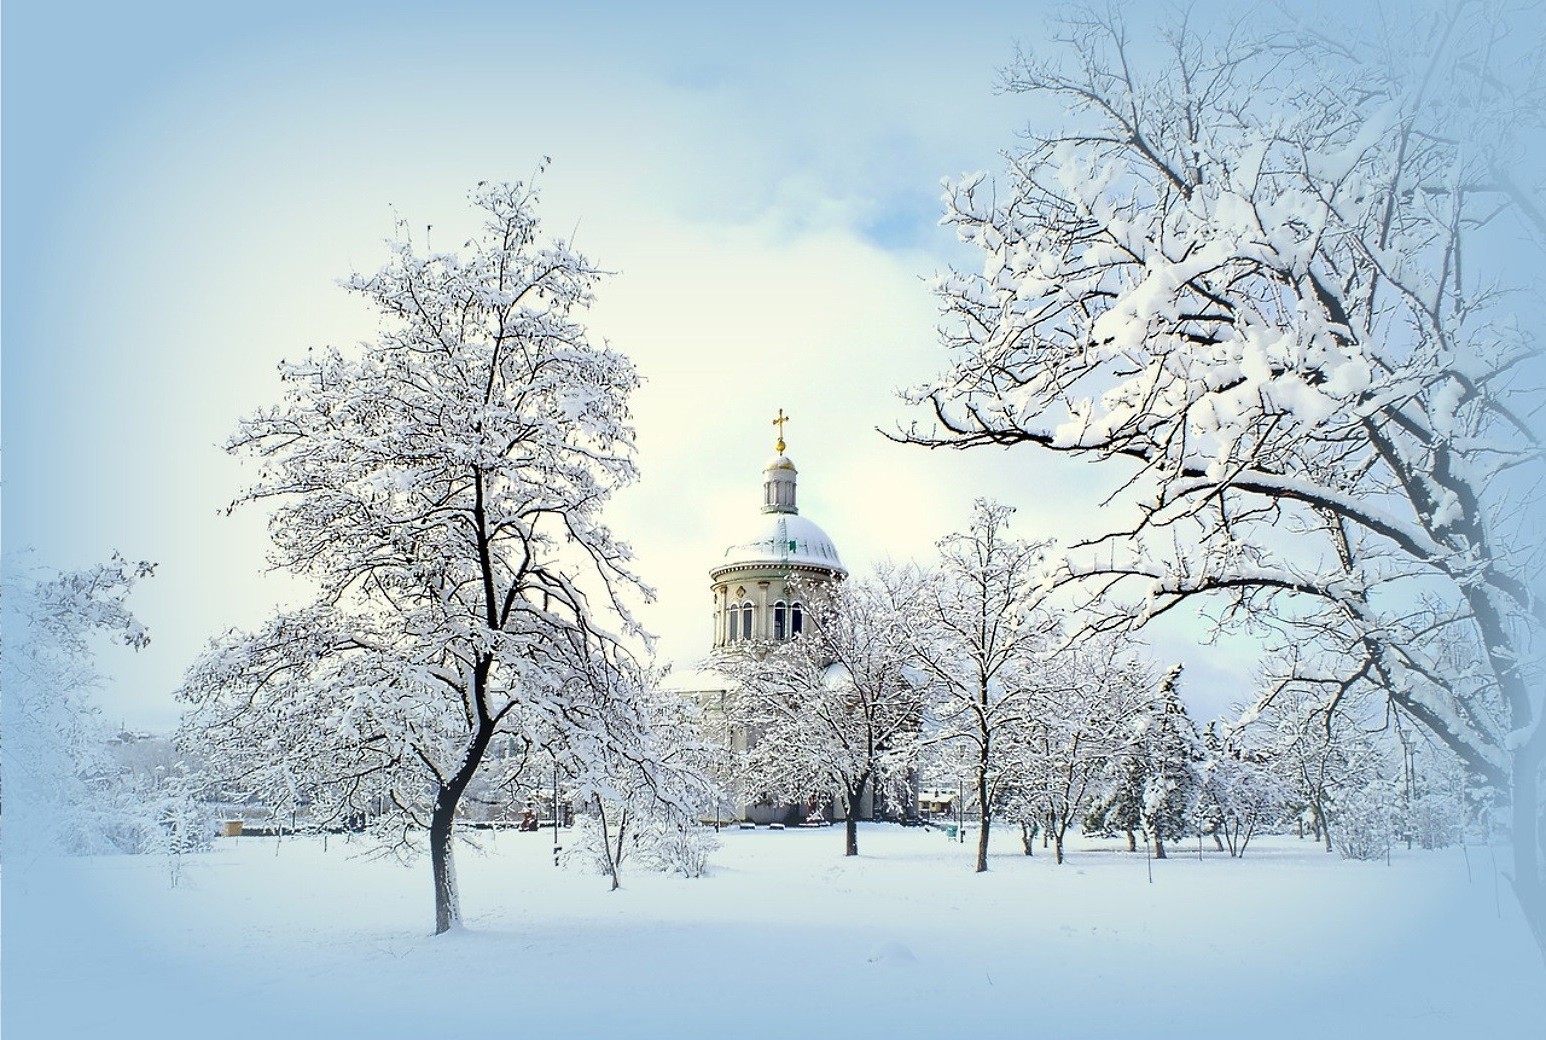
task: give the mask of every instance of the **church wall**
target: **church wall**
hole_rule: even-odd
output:
[[[712,587],[714,606],[714,649],[720,649],[737,640],[730,639],[730,625],[739,618],[732,618],[731,612],[747,601],[753,604],[753,621],[752,636],[753,640],[772,640],[774,636],[773,608],[781,600],[788,605],[798,601],[806,606],[817,592],[810,583],[833,580],[831,573],[809,568],[758,567],[729,569],[714,574],[715,583]],[[801,586],[798,594],[791,593],[791,581]]]

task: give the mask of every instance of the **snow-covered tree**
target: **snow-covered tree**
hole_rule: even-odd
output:
[[[260,476],[235,505],[271,505],[272,562],[316,584],[316,602],[280,614],[253,633],[232,633],[212,646],[191,672],[184,688],[190,731],[223,762],[231,783],[319,826],[367,817],[378,832],[408,842],[427,829],[438,934],[460,919],[451,850],[462,796],[481,771],[499,789],[529,761],[558,762],[570,778],[602,774],[601,748],[646,746],[636,732],[645,724],[632,702],[630,595],[646,592],[628,568],[629,551],[603,523],[601,512],[612,491],[635,477],[627,398],[639,380],[628,358],[590,339],[579,320],[602,273],[566,241],[542,238],[532,186],[482,184],[470,195],[483,224],[461,253],[419,253],[404,229],[381,270],[343,283],[380,313],[380,335],[354,350],[327,348],[281,366],[284,400],[243,420],[227,448],[257,460]]]
[[[973,175],[948,188],[946,220],[985,255],[982,269],[940,279],[952,365],[942,378],[913,392],[937,423],[912,435],[930,445],[1030,445],[1123,468],[1128,512],[1072,556],[1062,580],[1091,593],[1110,627],[1136,627],[1185,603],[1276,629],[1285,645],[1319,645],[1331,670],[1313,679],[1376,690],[1445,743],[1473,772],[1512,796],[1516,891],[1539,942],[1546,948],[1546,852],[1542,849],[1546,755],[1541,654],[1546,641],[1539,495],[1546,469],[1537,422],[1543,399],[1535,315],[1546,221],[1538,187],[1516,169],[1543,123],[1540,20],[1491,2],[1409,11],[1373,33],[1259,20],[1207,37],[1183,19],[1157,33],[1131,33],[1117,15],[1076,15],[1050,43],[1006,71],[1005,86],[1067,112],[1060,128],[1033,127],[1001,184]]]
[[[1200,784],[1195,812],[1199,829],[1212,835],[1218,848],[1227,850],[1232,858],[1242,856],[1257,831],[1282,821],[1290,803],[1290,787],[1277,771],[1264,751],[1246,744],[1234,730],[1226,730],[1217,723],[1210,723],[1203,737],[1204,759],[1200,767]]]
[[[1131,747],[1133,722],[1147,706],[1153,690],[1152,677],[1143,662],[1110,639],[1095,639],[1060,650],[1044,663],[1041,680],[1034,687],[1026,724],[1020,733],[1009,735],[1011,766],[1003,817],[1022,826],[1023,837],[1038,828],[1052,841],[1056,863],[1063,863],[1065,838],[1070,824],[1083,819],[1097,793]]]
[[[153,574],[153,564],[129,561],[115,554],[109,562],[78,570],[58,572],[38,566],[25,555],[7,558],[0,591],[5,637],[3,668],[5,747],[3,785],[7,844],[74,854],[113,852],[179,851],[206,838],[178,769],[159,775],[137,772],[113,755],[113,733],[104,722],[95,695],[103,680],[94,663],[98,640],[108,639],[140,651],[150,642],[147,631],[128,608],[127,599],[136,582]],[[173,838],[169,812],[181,823]]]
[[[1008,529],[1012,508],[979,498],[968,530],[948,536],[938,543],[938,567],[926,592],[925,623],[915,630],[911,648],[932,689],[925,731],[938,771],[968,778],[980,812],[975,870],[986,871],[991,820],[1013,781],[1017,741],[1029,730],[1040,686],[1058,680],[1049,673],[1059,625],[1044,603],[1043,573],[1046,545],[1011,538]]]
[[[743,758],[742,783],[748,789],[786,799],[804,799],[808,792],[837,791],[843,802],[845,855],[858,855],[857,822],[866,802],[887,791],[895,800],[914,797],[906,788],[914,770],[928,678],[911,650],[919,630],[928,621],[922,612],[926,580],[916,568],[880,568],[872,579],[805,589],[806,617],[804,633],[789,641],[770,645],[751,645],[721,662],[739,686],[732,709],[734,723],[753,736]]]
[[[1126,836],[1128,851],[1137,851],[1137,835],[1143,825],[1143,801],[1146,773],[1146,763],[1142,745],[1133,732],[1128,740],[1107,760],[1105,772],[1091,793],[1084,824],[1085,831],[1109,836],[1119,831]]]
[[[1199,766],[1202,759],[1201,741],[1179,695],[1180,665],[1166,672],[1155,698],[1138,722],[1138,740],[1143,752],[1145,770],[1141,819],[1156,858],[1166,858],[1165,842],[1174,841],[1190,833],[1192,815],[1200,788]]]
[[[570,783],[570,791],[581,813],[582,839],[574,843],[583,860],[587,855],[610,876],[613,890],[620,888],[622,867],[630,859],[642,859],[656,867],[696,878],[707,869],[707,856],[716,843],[700,824],[723,797],[710,777],[724,749],[705,742],[700,735],[694,705],[641,679],[624,702],[631,713],[627,726],[611,726],[579,759],[586,769]]]
[[[1342,796],[1366,787],[1378,771],[1381,754],[1372,737],[1382,728],[1381,715],[1369,702],[1375,699],[1370,691],[1351,690],[1339,682],[1319,682],[1306,678],[1301,656],[1294,653],[1291,664],[1280,669],[1284,675],[1270,682],[1262,702],[1243,714],[1240,723],[1254,731],[1276,775],[1286,787],[1289,804],[1306,817],[1314,835],[1332,852]]]
[[[1462,765],[1447,749],[1434,743],[1425,743],[1422,747],[1413,746],[1406,750],[1406,804],[1403,828],[1409,844],[1414,842],[1423,849],[1434,849],[1452,846],[1463,842],[1477,796]]]

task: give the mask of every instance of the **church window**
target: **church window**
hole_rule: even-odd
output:
[[[793,637],[803,633],[803,615],[804,613],[802,604],[797,602],[792,605],[791,610],[790,632]]]
[[[753,606],[749,603],[745,603],[741,608],[741,629],[742,633],[741,638],[744,640],[751,640],[752,634]]]
[[[773,611],[773,639],[781,641],[787,638],[786,624],[788,609],[785,601],[778,601],[775,605]]]

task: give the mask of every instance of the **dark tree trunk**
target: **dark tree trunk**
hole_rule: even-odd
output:
[[[1164,841],[1156,836],[1153,843],[1154,849],[1154,857],[1157,859],[1163,859],[1167,858]]]
[[[454,823],[460,799],[479,768],[493,735],[493,721],[481,712],[458,770],[439,787],[431,817],[430,838],[432,871],[435,894],[436,921],[435,935],[442,934],[461,922],[453,855]],[[474,669],[475,704],[484,704],[483,693],[492,659],[485,656]]]
[[[1125,829],[1127,841],[1127,851],[1132,852],[1136,852],[1136,835],[1133,828],[1129,827]]]
[[[440,788],[431,819],[429,838],[435,901],[435,935],[445,933],[461,921],[453,858],[453,827],[456,809],[456,798],[445,788]]]
[[[980,821],[975,872],[985,872],[988,868],[988,849],[990,825],[988,776],[985,761],[978,772],[977,787]]]
[[[1046,817],[1045,827],[1052,837],[1054,854],[1054,862],[1061,865],[1064,861],[1064,838],[1067,827],[1067,821],[1056,812],[1049,812]]]
[[[594,797],[601,831],[601,841],[606,867],[609,873],[611,882],[610,891],[617,891],[620,887],[619,862],[622,850],[623,838],[626,817],[619,821],[617,842],[618,846],[615,852],[611,843],[604,805],[599,794]],[[557,808],[555,803],[555,819]]]
[[[1023,822],[1020,824],[1023,850],[1026,856],[1032,856],[1034,847],[1034,838],[1035,834],[1028,824]]]
[[[868,786],[869,778],[867,774],[847,791],[847,809],[845,823],[845,856],[858,856],[857,824],[864,793]]]

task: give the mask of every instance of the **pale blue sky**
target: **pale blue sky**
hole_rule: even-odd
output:
[[[765,7],[483,4],[47,5],[30,0],[4,8],[4,530],[7,549],[33,544],[44,561],[77,567],[119,551],[161,563],[135,600],[155,639],[145,654],[107,653],[109,717],[160,729],[176,719],[169,692],[204,641],[229,625],[251,625],[293,589],[263,571],[262,517],[216,515],[247,477],[217,446],[241,415],[277,399],[276,361],[314,346],[369,337],[375,319],[335,287],[337,277],[378,266],[396,214],[447,248],[469,221],[464,193],[478,180],[527,178],[545,154],[554,161],[542,181],[549,230],[569,233],[616,277],[602,287],[590,326],[635,359],[648,382],[635,401],[644,481],[620,496],[613,517],[661,599],[647,617],[666,658],[687,663],[709,646],[707,572],[742,516],[754,516],[777,408],[790,412],[789,453],[801,468],[801,510],[826,528],[856,574],[882,556],[911,557],[966,520],[973,495],[993,494],[1019,507],[1021,534],[1071,534],[1110,476],[1025,453],[938,454],[890,445],[872,431],[907,419],[893,391],[929,377],[943,363],[924,280],[961,252],[938,221],[940,177],[992,168],[1028,115],[1025,99],[995,94],[996,69],[1045,33],[1044,4],[992,2],[951,13],[931,4],[786,4]],[[1193,660],[1193,683],[1208,704],[1241,696],[1247,664],[1204,653]]]

